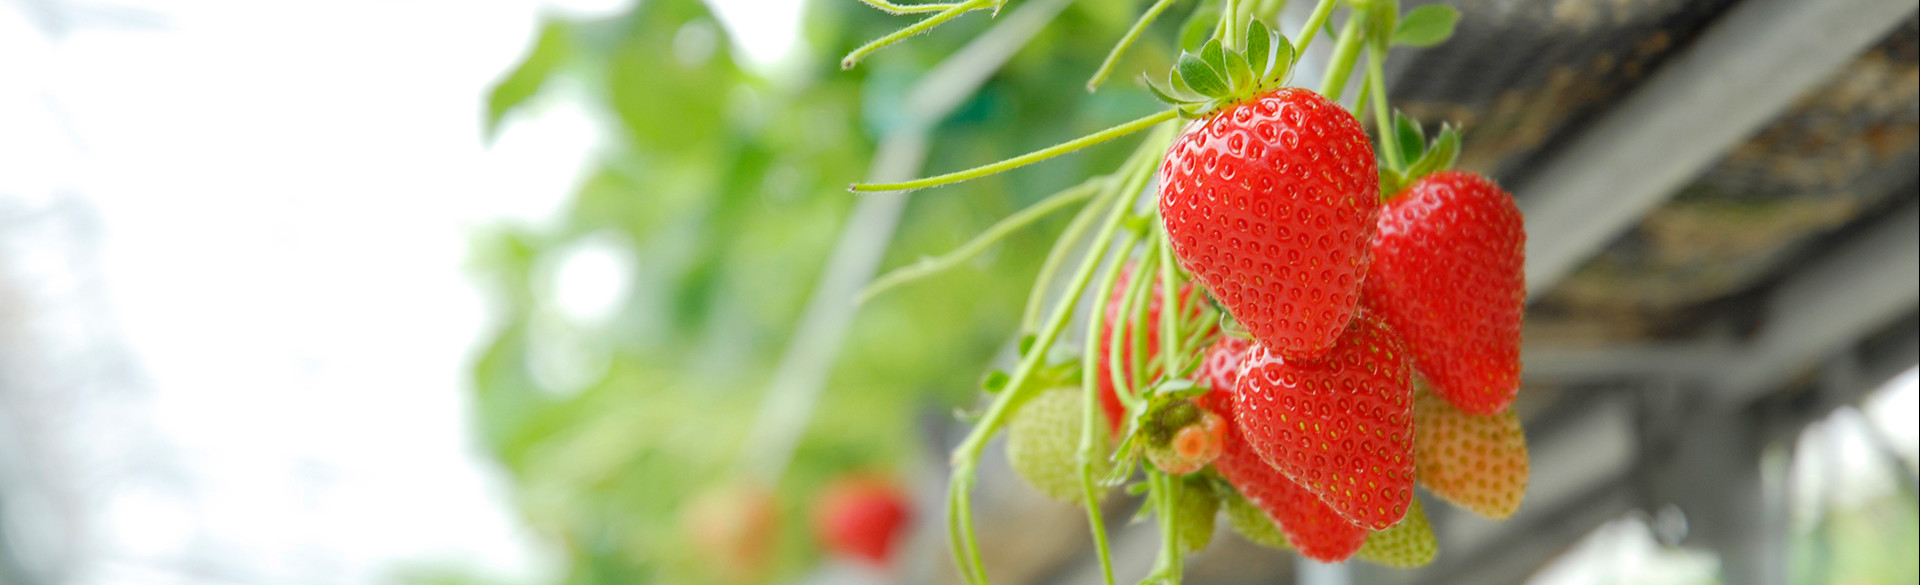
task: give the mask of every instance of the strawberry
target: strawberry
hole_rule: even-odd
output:
[[[1200,370],[1199,381],[1215,391],[1206,396],[1228,396],[1238,381],[1239,375],[1247,353],[1253,344],[1253,340],[1222,334],[1208,349]]]
[[[1132,274],[1137,265],[1130,265],[1123,268],[1111,292],[1099,341],[1097,380],[1100,402],[1107,419],[1110,432],[1118,432],[1126,415],[1124,407],[1116,394],[1108,356],[1114,351],[1115,327],[1121,327],[1118,336],[1122,374],[1127,375],[1132,369],[1133,344],[1131,320],[1120,315],[1121,307],[1129,290]],[[1161,327],[1160,314],[1163,296],[1157,280],[1148,284],[1146,313],[1144,359],[1150,365],[1157,357],[1161,347],[1160,336]],[[1200,303],[1192,302],[1192,283],[1182,283],[1177,293],[1184,307],[1189,309],[1189,320],[1198,318]]]
[[[1373,149],[1358,121],[1342,107],[1305,88],[1280,88],[1228,106],[1191,124],[1171,145],[1160,168],[1159,211],[1173,251],[1182,265],[1260,342],[1283,356],[1316,359],[1335,342],[1357,309],[1379,215],[1378,178]]]
[[[886,480],[872,477],[850,477],[836,481],[823,492],[817,506],[816,527],[823,542],[833,552],[875,565],[885,565],[890,561],[894,547],[911,516],[910,504],[894,484]]]
[[[1414,498],[1410,509],[1405,519],[1389,528],[1369,534],[1365,543],[1355,556],[1362,559],[1393,568],[1412,568],[1428,565],[1437,555],[1438,550],[1437,541],[1419,498]]]
[[[1422,177],[1390,201],[1378,219],[1379,235],[1372,245],[1374,264],[1364,284],[1364,301],[1402,335],[1410,346],[1419,371],[1433,382],[1436,392],[1467,413],[1486,415],[1505,410],[1515,397],[1520,383],[1519,338],[1525,299],[1523,221],[1511,195],[1483,177],[1463,172],[1443,171]]]
[[[1292,547],[1278,526],[1266,512],[1253,504],[1241,495],[1235,493],[1223,499],[1230,528],[1248,541],[1261,546],[1281,550],[1288,550]]]
[[[1224,418],[1189,401],[1181,400],[1161,409],[1153,421],[1147,425],[1144,433],[1147,443],[1146,454],[1150,462],[1162,471],[1171,474],[1187,474],[1198,470],[1218,457],[1224,447],[1226,426]]]
[[[1006,450],[1011,467],[1026,481],[1044,494],[1056,500],[1068,502],[1079,502],[1085,500],[1077,465],[1077,457],[1083,425],[1082,390],[1078,387],[1059,387],[1045,390],[1020,407],[1009,422]],[[1106,457],[1095,457],[1095,476],[1105,474],[1108,465]]]
[[[1332,348],[1318,361],[1286,360],[1259,343],[1249,353],[1233,397],[1236,422],[1253,450],[1353,522],[1375,530],[1385,529],[1404,517],[1414,492],[1414,428],[1410,362],[1403,344],[1391,329],[1365,310],[1358,315]]]
[[[1285,538],[1306,557],[1325,562],[1336,562],[1348,558],[1364,544],[1368,531],[1346,519],[1316,496],[1263,459],[1237,429],[1236,416],[1225,416],[1228,421],[1228,441],[1222,454],[1214,463],[1215,468],[1239,493],[1278,525]]]
[[[1430,391],[1416,392],[1413,418],[1415,422],[1415,459],[1419,482],[1442,499],[1488,518],[1500,520],[1511,516],[1519,507],[1528,482],[1529,465],[1526,441],[1518,417],[1511,409],[1492,415],[1470,415]]]
[[[687,503],[680,516],[681,525],[693,557],[710,570],[720,583],[745,583],[759,580],[771,566],[779,529],[778,514],[773,493],[764,487],[750,483],[736,483],[704,491]]]

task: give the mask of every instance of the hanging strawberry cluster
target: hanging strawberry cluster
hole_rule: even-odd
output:
[[[1519,386],[1519,331],[1524,302],[1522,221],[1510,195],[1483,177],[1450,169],[1459,149],[1459,133],[1445,126],[1430,142],[1417,120],[1389,114],[1381,62],[1391,45],[1430,46],[1450,36],[1457,12],[1434,4],[1401,15],[1397,0],[1322,0],[1292,42],[1260,21],[1280,10],[1269,0],[1226,0],[1214,36],[1195,53],[1183,53],[1165,81],[1146,86],[1171,108],[1108,130],[1000,163],[904,183],[854,185],[854,191],[895,191],[935,186],[1006,170],[1141,130],[1152,132],[1124,164],[1010,218],[961,250],[974,250],[1054,209],[1081,207],[1045,260],[1023,319],[1020,362],[1012,371],[988,376],[992,401],[954,455],[948,514],[953,553],[969,582],[985,581],[971,523],[970,493],[981,454],[991,436],[1006,428],[1009,460],[1020,474],[1046,495],[1085,506],[1108,584],[1114,582],[1098,502],[1118,485],[1146,495],[1146,507],[1167,536],[1150,581],[1179,582],[1184,554],[1204,547],[1222,510],[1234,530],[1254,542],[1328,562],[1357,557],[1392,567],[1421,567],[1439,550],[1414,486],[1475,513],[1502,520],[1518,509],[1528,476],[1526,445],[1511,405]],[[1348,9],[1319,92],[1287,85],[1300,54],[1342,5]],[[971,10],[999,8],[994,0],[914,7],[867,1],[896,12],[939,11],[934,16],[847,56],[848,67],[867,53]],[[1356,64],[1363,67],[1359,110],[1371,109],[1375,137],[1338,101]],[[1172,0],[1151,6],[1088,84],[1098,87],[1118,58]],[[868,296],[931,272],[916,266],[877,281]],[[1079,350],[1063,341],[1082,298],[1092,306],[1082,319]],[[1156,206],[1138,203],[1151,187]],[[1066,287],[1051,295],[1064,270]]]

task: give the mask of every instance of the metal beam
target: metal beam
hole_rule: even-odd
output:
[[[1529,297],[1539,297],[1736,145],[1899,24],[1917,8],[1913,0],[1746,0],[1733,6],[1692,44],[1536,172],[1516,185],[1529,237],[1526,262]]]
[[[1738,406],[1783,383],[1869,333],[1913,311],[1920,302],[1920,200],[1913,200],[1780,285],[1766,302],[1764,327],[1749,345],[1743,358],[1714,380],[1719,401]]]

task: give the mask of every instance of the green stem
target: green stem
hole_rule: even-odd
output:
[[[1064,190],[1001,220],[959,247],[939,257],[923,259],[915,264],[895,270],[875,280],[859,294],[856,303],[864,303],[878,295],[900,285],[939,273],[975,257],[1008,235],[1063,207],[1087,198],[1101,186],[1096,180],[1090,180]]]
[[[863,3],[891,14],[899,15],[946,11],[959,5],[948,3],[930,4],[919,4],[909,5],[895,4],[886,0],[859,0]]]
[[[1177,117],[1177,110],[1169,109],[1109,128],[1105,130],[1051,147],[995,163],[947,174],[904,182],[879,184],[854,184],[849,189],[854,192],[903,191],[930,187],[953,183],[989,175],[1034,163],[1136,132]]]
[[[1331,101],[1338,102],[1351,73],[1361,47],[1361,33],[1366,17],[1365,11],[1351,11],[1337,39],[1334,53],[1322,83],[1321,93]]]
[[[1176,296],[1176,268],[1168,245],[1163,238],[1157,238],[1156,249],[1148,251],[1160,258],[1159,275],[1162,306],[1160,323],[1161,331],[1162,374],[1164,378],[1170,379],[1179,374],[1181,350],[1180,346],[1179,319],[1184,317],[1180,298]]]
[[[1071,316],[1073,308],[1087,287],[1095,269],[1099,265],[1128,211],[1154,169],[1159,153],[1172,138],[1169,126],[1158,131],[1138,149],[1123,168],[1127,179],[1118,191],[1111,194],[1112,208],[1065,293],[1008,382],[1005,390],[998,394],[988,409],[951,456],[953,473],[949,496],[955,503],[949,525],[961,525],[960,543],[955,545],[956,562],[964,564],[971,562],[978,566],[978,547],[971,528],[970,491],[974,479],[975,467],[987,442],[1004,424],[1016,400],[1024,400],[1030,392],[1027,382],[1033,375]]]
[[[1126,293],[1126,300],[1119,313],[1125,317],[1122,327],[1114,327],[1113,350],[1108,357],[1110,361],[1110,370],[1116,381],[1116,395],[1126,407],[1130,421],[1134,418],[1144,406],[1138,392],[1146,383],[1147,378],[1144,367],[1145,343],[1145,332],[1142,321],[1151,302],[1147,297],[1151,285],[1147,275],[1153,268],[1154,258],[1149,257],[1138,265]],[[1123,364],[1121,360],[1122,354],[1128,358]],[[1153,237],[1157,237],[1159,232],[1154,230]],[[1124,339],[1125,348],[1121,343]]]
[[[1255,18],[1263,16],[1270,20],[1276,19],[1277,14],[1287,5],[1287,0],[1258,0],[1258,4],[1254,11]]]
[[[969,11],[984,8],[992,4],[993,0],[968,0],[965,2],[954,5],[914,24],[868,43],[854,50],[844,57],[841,63],[843,69],[850,69],[867,56],[880,49],[915,35],[919,34]]]
[[[1123,177],[1108,175],[1102,179],[1102,195],[1081,209],[1069,223],[1050,250],[1039,271],[1023,314],[1019,331],[1024,335],[1032,333],[1039,325],[1040,312],[1048,291],[1052,288],[1054,278],[1069,252],[1081,240],[1099,213],[1098,201],[1104,201],[1106,190],[1119,188]]]
[[[1222,15],[1220,26],[1216,32],[1216,37],[1220,40],[1222,48],[1228,51],[1234,50],[1237,44],[1236,39],[1237,34],[1238,0],[1224,0],[1222,8]]]
[[[1094,91],[1108,77],[1122,55],[1157,17],[1176,0],[1157,0],[1139,18],[1113,48],[1087,83],[1088,92]]]
[[[1369,48],[1368,52],[1366,76],[1370,90],[1377,131],[1382,147],[1386,152],[1386,160],[1389,168],[1397,172],[1404,171],[1405,165],[1397,142],[1398,137],[1388,112],[1388,100],[1382,65],[1384,51]]]
[[[1096,433],[1105,430],[1099,419],[1097,364],[1100,357],[1100,345],[1094,341],[1100,338],[1107,306],[1111,301],[1111,294],[1097,294],[1089,308],[1082,363],[1083,423],[1077,459],[1091,528],[1100,560],[1105,585],[1113,585],[1113,574],[1107,547],[1104,525],[1097,506],[1092,471],[1098,437]],[[1130,230],[1119,248],[1119,257],[1111,263],[1100,278],[1100,288],[1096,291],[1109,291],[1115,286],[1124,263],[1125,256],[1134,246],[1139,234]]]
[[[1338,0],[1319,0],[1300,33],[1296,35],[1295,44],[1293,54],[1296,63],[1324,25],[1330,16]]]

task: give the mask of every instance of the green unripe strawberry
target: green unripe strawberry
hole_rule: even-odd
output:
[[[1009,422],[1006,448],[1011,467],[1027,482],[1052,499],[1067,502],[1085,501],[1077,461],[1084,419],[1082,388],[1076,387],[1059,387],[1042,391],[1019,409]],[[1109,466],[1103,445],[1095,459],[1093,472],[1096,477],[1105,473]],[[1103,442],[1105,433],[1096,433],[1096,440]]]
[[[1230,529],[1252,543],[1269,548],[1280,550],[1288,550],[1292,548],[1285,535],[1267,513],[1236,492],[1224,498],[1224,505]]]
[[[1178,510],[1175,531],[1183,550],[1191,552],[1203,549],[1210,543],[1220,502],[1211,489],[1200,481],[1187,481],[1182,485],[1175,504]]]
[[[1369,533],[1365,543],[1356,553],[1356,557],[1386,566],[1397,568],[1413,568],[1428,565],[1437,555],[1437,541],[1420,499],[1415,497],[1404,519],[1388,529]]]

